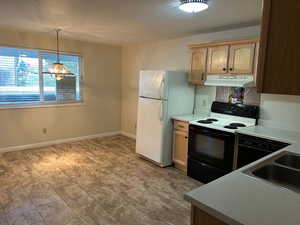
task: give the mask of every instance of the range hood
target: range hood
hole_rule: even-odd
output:
[[[232,76],[228,75],[208,75],[206,80],[204,84],[206,86],[220,86],[239,87],[254,87],[256,86],[255,82],[254,77],[253,75],[236,75]]]

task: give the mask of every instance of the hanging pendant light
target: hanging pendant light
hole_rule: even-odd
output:
[[[181,5],[180,3],[179,9],[185,12],[191,13],[195,13],[206,10],[208,7],[207,0],[181,0]]]
[[[56,54],[57,58],[56,62],[51,65],[48,69],[48,71],[42,73],[47,74],[51,74],[55,75],[56,79],[57,80],[61,80],[67,75],[74,75],[74,74],[70,72],[66,66],[64,64],[60,63],[59,44],[59,32],[62,30],[60,29],[56,29],[56,37],[57,45]]]

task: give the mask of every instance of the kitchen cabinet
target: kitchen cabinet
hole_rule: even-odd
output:
[[[230,48],[229,59],[229,63],[228,70],[229,68],[229,73],[234,74],[240,74],[238,75],[245,74],[253,74],[254,64],[255,48],[256,44],[254,43],[250,43],[246,44],[242,44],[232,45]]]
[[[195,206],[192,205],[191,214],[191,225],[228,225],[227,223],[223,222],[220,220],[208,214]]]
[[[188,122],[175,120],[174,122],[173,141],[173,158],[174,166],[179,169],[183,171],[186,171],[187,167],[188,145],[188,126],[189,126]]]
[[[207,70],[207,74],[224,74],[228,73],[228,54],[229,46],[219,46],[215,47],[210,47],[208,50],[208,57]]]
[[[189,74],[189,81],[190,83],[203,85],[205,81],[206,71],[207,50],[207,48],[201,48],[192,51],[191,62],[191,70]]]
[[[256,72],[257,58],[258,54],[257,50],[259,46],[258,43],[258,38],[253,38],[244,40],[210,43],[189,46],[192,51],[191,64],[191,69],[189,79],[191,83],[200,85],[204,85],[205,81],[209,75],[221,75],[228,76],[241,75],[256,76]]]
[[[264,0],[263,16],[261,30],[261,37],[259,59],[257,79],[257,89],[259,93],[275,94],[300,95],[300,68],[299,64],[300,54],[300,47],[299,43],[300,37],[299,25],[300,15],[300,7],[299,0],[280,1],[276,0]]]

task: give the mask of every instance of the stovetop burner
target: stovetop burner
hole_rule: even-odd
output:
[[[224,126],[224,128],[230,129],[234,129],[232,130],[237,129],[238,129],[238,127],[229,125],[228,126]]]
[[[209,119],[203,120],[198,121],[198,123],[207,124],[212,124],[214,122],[218,122],[218,119],[211,118],[207,118]]]
[[[220,121],[218,119],[210,118],[208,119],[207,120],[207,121],[216,122]]]
[[[242,123],[232,123],[228,126],[241,127],[246,127],[246,125]]]
[[[212,124],[213,122],[214,121],[206,120],[202,120],[198,121],[198,123],[207,124]]]

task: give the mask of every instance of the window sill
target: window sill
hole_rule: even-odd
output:
[[[86,106],[86,104],[82,102],[76,102],[72,103],[56,103],[50,104],[52,103],[46,104],[28,104],[10,105],[5,105],[1,106],[0,104],[0,110],[18,109],[22,109],[39,108],[44,108],[67,107],[82,106]]]

